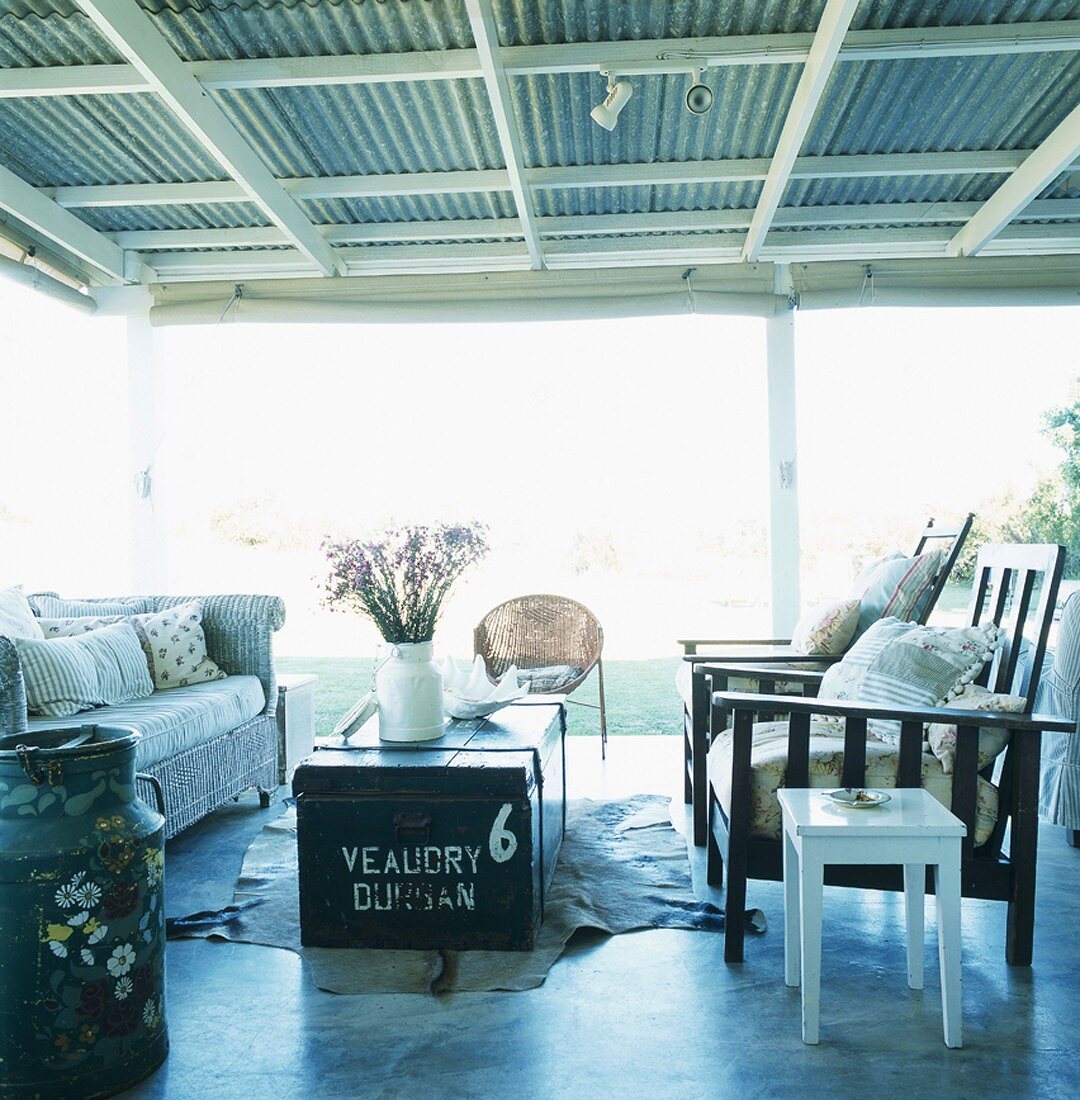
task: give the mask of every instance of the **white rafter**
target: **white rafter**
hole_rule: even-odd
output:
[[[525,170],[525,179],[531,190],[564,188],[686,184],[765,180],[770,162],[764,159],[724,160],[533,168]],[[1015,171],[1030,154],[1025,150],[821,156],[798,157],[789,178],[795,180],[971,174],[1005,174]],[[508,172],[498,169],[355,176],[278,179],[279,184],[295,199],[309,199],[504,192],[511,191]],[[41,192],[65,207],[120,207],[255,201],[238,183],[227,181],[183,183],[120,184],[43,188]]]
[[[142,74],[174,114],[295,245],[326,275],[339,274],[345,270],[340,259],[274,177],[261,159],[243,139],[175,53],[136,0],[79,0],[80,5],[101,33]]]
[[[948,244],[949,256],[972,256],[983,250],[1008,223],[1015,219],[1036,196],[1041,192],[1080,155],[1080,104],[1078,104],[1025,161],[997,190]]]
[[[535,224],[543,238],[658,233],[688,233],[747,230],[752,220],[753,209],[715,211],[661,212],[540,217]],[[773,228],[810,228],[961,223],[980,209],[977,201],[878,204],[854,204],[780,208],[774,217]],[[469,219],[357,224],[329,224],[316,227],[334,245],[502,239],[521,239],[522,229],[516,218]],[[125,251],[148,252],[214,248],[248,248],[288,245],[286,237],[275,227],[121,231],[108,236]],[[1080,199],[1055,199],[1032,202],[1022,213],[1024,219],[1080,220]]]
[[[123,281],[125,277],[124,254],[119,246],[47,197],[8,169],[0,165],[0,209],[8,212],[24,224],[112,278]]]
[[[756,260],[789,180],[791,172],[815,114],[848,28],[858,6],[859,0],[827,0],[822,16],[785,120],[743,249],[744,258],[750,263]]]
[[[510,113],[510,94],[508,80],[501,61],[501,51],[490,0],[466,0],[466,6],[505,163],[526,246],[533,267],[540,270],[544,265],[543,252],[535,223],[536,217],[532,199],[524,174],[521,140],[516,124]]]
[[[952,229],[946,226],[926,225],[885,230],[860,229],[781,231],[772,234],[762,253],[762,261],[776,263],[846,261],[868,262],[893,258],[944,259]],[[741,244],[730,242],[723,232],[682,237],[609,238],[548,241],[544,252],[549,269],[592,269],[742,263]],[[491,272],[528,269],[529,261],[516,242],[493,243],[403,244],[341,250],[349,276],[419,273]],[[301,253],[291,249],[207,253],[161,252],[146,255],[161,281],[316,276],[318,272]],[[1080,255],[1080,223],[1065,224],[1028,224],[1011,226],[988,246],[985,255],[1008,256]]]
[[[655,40],[637,40],[502,47],[503,70],[510,76],[598,71],[611,65],[624,75],[686,71],[695,66],[714,67],[805,63],[815,36],[806,33]],[[379,83],[480,78],[483,74],[475,48],[400,53],[244,59],[186,62],[187,69],[204,87],[218,89]],[[973,26],[872,29],[849,32],[836,59],[840,62],[1080,51],[1080,21],[1067,21]],[[0,70],[0,98],[134,93],[153,90],[148,80],[131,64],[26,67]],[[660,60],[658,54],[695,54],[694,62],[678,57]]]

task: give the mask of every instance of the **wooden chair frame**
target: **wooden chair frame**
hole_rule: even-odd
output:
[[[754,723],[783,711],[789,716],[785,787],[808,787],[811,718],[816,715],[843,719],[844,726],[842,786],[859,786],[865,782],[867,721],[873,718],[901,721],[897,787],[918,787],[921,779],[921,747],[925,722],[957,723],[957,749],[953,772],[951,810],[968,826],[962,849],[962,895],[1008,902],[1006,958],[1011,965],[1030,965],[1033,945],[1041,732],[1069,732],[1074,724],[1049,716],[936,708],[888,707],[805,697],[727,692],[726,681],[731,674],[746,675],[742,667],[701,665],[694,672],[696,697],[707,699],[711,726],[718,734],[733,713],[731,804],[726,814],[710,781],[707,866],[709,884],[719,885],[727,869],[725,961],[742,962],[747,878],[782,880],[782,842],[751,836],[751,758]],[[978,680],[1002,692],[1013,685],[1036,581],[1042,579],[1034,620],[1037,626],[1028,691],[1029,708],[1034,700],[1065,557],[1061,546],[988,545],[980,548],[970,621],[973,626],[990,619],[1008,631],[1004,646]],[[989,778],[994,766],[978,771],[979,727],[1007,728],[1010,742],[999,763],[999,816],[991,837],[978,849],[974,845],[978,775]],[[903,889],[900,867],[827,867],[825,883],[876,889]],[[784,673],[784,678],[799,679],[811,689],[821,673]],[[1009,828],[1008,852],[1002,847]]]
[[[791,670],[784,668],[782,677],[777,667],[793,662],[818,664],[823,670],[841,658],[833,656],[811,656],[795,653],[791,648],[791,639],[679,639],[684,651],[684,660],[694,665],[736,662],[747,666],[739,678],[760,678],[759,690],[761,694],[774,694],[778,683],[799,683],[803,694],[815,695],[817,679],[788,674]],[[684,802],[693,806],[693,839],[696,846],[705,845],[707,833],[706,757],[709,745],[708,692],[699,686],[692,689],[690,704],[683,703]],[[936,604],[967,540],[974,518],[974,513],[969,513],[958,527],[937,527],[932,516],[917,540],[913,556],[923,553],[931,541],[951,539],[950,551],[933,583],[929,599],[922,610],[919,621],[925,623]],[[730,652],[708,655],[698,653],[698,646],[725,646]],[[771,669],[758,666],[773,665]]]

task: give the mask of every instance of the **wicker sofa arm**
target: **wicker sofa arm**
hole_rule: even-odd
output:
[[[25,691],[21,668],[16,648],[9,639],[0,636],[0,735],[25,732],[27,725],[27,713]]]
[[[266,595],[181,595],[150,597],[157,611],[192,601],[198,601],[202,606],[208,653],[223,670],[232,675],[255,675],[261,680],[266,697],[265,713],[272,714],[276,711],[277,694],[272,649],[272,635],[285,623],[285,604],[279,597]]]

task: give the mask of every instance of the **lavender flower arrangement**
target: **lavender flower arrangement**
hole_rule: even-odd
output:
[[[325,603],[331,607],[356,611],[371,619],[386,642],[395,644],[431,641],[442,605],[454,583],[466,568],[488,554],[487,528],[479,524],[463,525],[407,526],[393,529],[370,541],[325,539],[321,545],[331,567],[325,582]]]

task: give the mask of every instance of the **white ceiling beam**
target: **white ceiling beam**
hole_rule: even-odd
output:
[[[749,263],[756,260],[787,185],[796,160],[814,117],[848,28],[858,6],[859,0],[827,0],[809,54],[805,63],[783,126],[744,246],[744,257]]]
[[[240,136],[222,110],[201,87],[135,0],[79,0],[80,5],[102,34],[147,80],[173,113],[281,230],[327,275],[342,273],[343,264],[271,173],[262,160]]]
[[[765,180],[770,162],[764,158],[526,169],[525,179],[531,189],[586,188]],[[1010,173],[1020,166],[1030,153],[1007,150],[961,152],[798,157],[789,178],[794,180]],[[503,192],[510,191],[510,177],[504,169],[378,175],[281,179],[277,182],[295,199],[308,199]],[[188,183],[122,184],[44,188],[41,192],[66,208],[180,205],[255,201],[240,185],[232,181]]]
[[[445,188],[448,175],[453,177],[453,193],[483,193],[509,191],[513,188],[509,173],[503,169],[488,170],[465,170],[451,172],[430,172],[338,177],[308,178],[281,181],[282,185],[295,199],[321,199],[355,197],[381,197],[426,195],[446,193]]]
[[[511,113],[509,83],[501,62],[501,50],[490,0],[466,0],[466,8],[483,72],[483,77],[491,107],[518,215],[521,221],[525,244],[533,267],[539,269],[544,266],[543,253],[538,232],[535,224],[536,216],[531,194],[525,179],[521,137]]]
[[[1042,191],[1080,155],[1080,104],[1078,104],[1051,133],[1046,139],[998,189],[949,243],[948,252],[949,256],[972,256],[977,254]]]
[[[587,72],[613,67],[622,75],[687,71],[692,68],[805,63],[814,39],[812,33],[578,43],[507,47],[501,49],[504,71],[511,76]],[[186,62],[187,69],[205,88],[222,89],[379,83],[481,78],[482,70],[476,49],[377,54],[245,59]],[[838,54],[837,62],[1022,54],[1080,50],[1080,21],[849,31]],[[27,67],[0,70],[0,98],[134,93],[154,90],[135,66],[122,64]]]
[[[151,91],[149,83],[134,66],[126,64],[23,67],[0,69],[0,99],[145,93]]]
[[[677,233],[748,229],[754,210],[740,210],[643,213],[540,217],[536,223],[542,237],[581,237],[636,233]],[[817,228],[833,226],[869,226],[962,223],[979,209],[978,201],[933,203],[861,204],[779,208],[773,222],[774,228]],[[522,238],[522,230],[516,218],[489,219],[485,218],[347,225],[331,224],[316,227],[334,245]],[[158,252],[206,248],[247,248],[288,245],[287,239],[276,226],[243,228],[124,231],[108,235],[121,248],[136,252]],[[1080,220],[1080,200],[1056,199],[1032,202],[1021,215],[1025,219]]]
[[[124,253],[120,247],[50,199],[7,168],[0,166],[0,208],[16,218],[29,228],[110,277],[121,281],[125,278]]]
[[[691,71],[696,68],[806,63],[815,37],[809,33],[677,39],[632,40],[510,47],[503,49],[504,71],[513,76],[596,71],[610,67],[622,75]],[[1080,20],[973,26],[907,28],[849,31],[837,55],[838,62],[851,62],[1071,51],[1080,49]]]
[[[421,51],[402,53],[307,57],[291,57],[268,59],[205,61],[188,63],[191,74],[205,87],[215,89],[262,88],[325,85],[392,83],[432,80],[475,79],[483,76],[478,53],[475,49],[452,49],[443,51]]]
[[[885,230],[858,229],[778,232],[771,235],[761,260],[778,263],[844,261],[869,262],[893,258],[944,259],[951,231],[948,227],[925,226]],[[659,238],[549,241],[544,251],[551,269],[588,268],[597,269],[695,264],[734,264],[743,262],[740,244],[728,242],[722,233],[674,240]],[[516,243],[480,244],[400,245],[342,250],[349,275],[506,271],[528,269],[529,260]],[[206,279],[277,278],[292,274],[316,276],[318,271],[294,248],[271,251],[200,253],[155,253],[146,257],[160,280],[184,281]],[[986,252],[1002,256],[1080,255],[1080,225],[1026,225],[1009,227]]]

